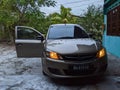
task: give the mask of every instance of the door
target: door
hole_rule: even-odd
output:
[[[41,33],[34,29],[29,27],[23,26],[16,26],[15,29],[15,40],[16,52],[18,57],[42,57],[43,55],[43,50],[44,46],[42,41],[44,40],[43,37],[43,35]]]

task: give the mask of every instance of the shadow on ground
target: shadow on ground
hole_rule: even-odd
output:
[[[90,78],[81,78],[67,79],[56,79],[50,78],[49,80],[54,83],[59,85],[70,86],[75,86],[88,85],[92,85],[100,83],[105,81],[106,79],[105,75],[104,77],[98,77],[92,78],[94,77]]]

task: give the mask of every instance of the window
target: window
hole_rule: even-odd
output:
[[[28,28],[18,27],[17,30],[18,28],[17,33],[18,33],[17,36],[18,34],[17,38],[20,39],[37,39],[38,36],[40,36],[39,33],[38,33],[32,29]]]
[[[120,6],[119,6],[114,9],[108,12],[107,17],[107,35],[116,36],[120,36]]]
[[[74,34],[74,38],[88,38],[88,36],[85,31],[84,31],[80,28],[76,26],[75,25]]]
[[[80,28],[81,27],[73,26],[68,26],[70,25],[66,26],[68,25],[65,25],[61,26],[51,26],[49,30],[48,39],[68,39],[81,38],[88,38],[88,36],[85,31]]]

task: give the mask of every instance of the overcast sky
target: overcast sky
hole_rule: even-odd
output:
[[[75,15],[80,15],[84,13],[86,10],[87,12],[87,7],[93,4],[97,6],[102,5],[104,4],[104,0],[53,0],[57,2],[55,7],[45,7],[41,8],[41,12],[42,11],[46,13],[46,15],[48,15],[54,12],[60,12],[60,5],[62,5],[66,7],[67,8],[68,7],[72,9],[71,13]]]

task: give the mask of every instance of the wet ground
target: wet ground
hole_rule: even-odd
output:
[[[43,75],[41,70],[41,59],[39,58],[17,58],[14,46],[9,46],[5,44],[0,44],[0,90],[120,90],[120,59],[111,55],[112,54],[108,54],[109,60],[108,68],[106,74],[106,76],[102,78],[95,78],[77,79],[51,79]]]

